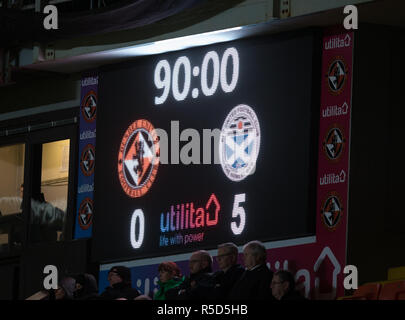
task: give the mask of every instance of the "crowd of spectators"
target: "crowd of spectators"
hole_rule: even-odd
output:
[[[213,259],[209,252],[202,250],[193,252],[189,260],[189,276],[182,275],[180,269],[175,262],[169,261],[162,262],[158,267],[159,279],[157,283],[158,289],[153,296],[143,295],[133,288],[130,269],[124,266],[113,266],[108,273],[109,286],[99,295],[95,276],[88,274],[83,274],[62,278],[56,290],[48,290],[41,298],[52,300],[198,300],[306,300],[295,287],[295,280],[293,274],[286,270],[280,270],[274,273],[266,266],[266,247],[259,241],[252,241],[243,246],[243,260],[244,266],[238,264],[238,247],[232,243],[225,243],[218,246],[217,259],[219,270],[213,273]]]

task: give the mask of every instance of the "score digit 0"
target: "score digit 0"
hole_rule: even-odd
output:
[[[136,209],[133,214],[131,218],[130,231],[130,241],[133,248],[136,249],[140,248],[143,242],[144,237],[145,223],[144,214],[142,210],[140,209]],[[137,239],[136,237],[136,230],[137,222],[139,219],[139,234]]]

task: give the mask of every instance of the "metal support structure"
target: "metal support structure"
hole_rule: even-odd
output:
[[[49,1],[47,0],[35,0],[35,12],[42,12],[44,7],[46,6],[44,5],[47,5]]]
[[[0,48],[0,86],[2,85],[6,85],[12,82],[12,69],[15,68],[19,67],[19,49],[15,47],[13,48],[7,48],[9,49]]]
[[[275,0],[274,3],[274,15],[279,18],[282,19],[287,18],[291,16],[291,0]]]
[[[0,86],[4,84],[5,84],[5,50],[2,48],[0,48]]]

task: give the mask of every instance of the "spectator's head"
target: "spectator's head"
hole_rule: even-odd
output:
[[[267,255],[265,246],[259,241],[254,240],[248,243],[243,247],[244,263],[247,270],[249,270],[258,265],[265,264],[266,262],[266,257]]]
[[[134,300],[152,300],[149,296],[145,295],[140,295],[136,297],[135,296]]]
[[[226,243],[218,245],[218,249],[217,258],[219,268],[223,271],[225,271],[237,263],[238,254],[238,250],[237,246],[233,243],[229,242],[230,243]]]
[[[292,291],[295,289],[295,280],[293,275],[289,271],[283,270],[278,270],[273,276],[272,282],[271,283],[272,295],[278,300],[280,300],[283,296]]]
[[[127,284],[131,284],[131,274],[130,269],[124,266],[113,266],[109,271],[108,276],[108,280],[110,284],[111,287],[115,284],[123,282]]]
[[[170,280],[175,277],[181,277],[181,272],[179,268],[176,263],[169,261],[165,262],[163,262],[159,265],[158,269],[159,273],[159,280],[163,283],[164,283]]]
[[[189,263],[190,274],[195,274],[203,270],[207,272],[212,272],[212,258],[210,254],[206,251],[204,250],[200,250],[193,253],[190,258]]]
[[[32,199],[40,203],[44,203],[46,202],[45,198],[44,193],[43,193],[39,191],[34,191],[32,195]]]
[[[71,277],[63,277],[59,282],[58,288],[55,291],[55,300],[69,300],[73,299],[73,293],[75,289],[75,279]]]
[[[92,294],[97,294],[98,290],[97,282],[94,276],[90,274],[85,273],[83,274],[79,274],[75,276],[74,277],[76,281],[75,291],[74,294],[75,298],[80,298],[80,297]]]

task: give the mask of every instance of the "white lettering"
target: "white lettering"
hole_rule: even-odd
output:
[[[83,87],[93,85],[97,85],[98,83],[98,77],[88,77],[90,78],[86,78],[81,81],[82,88]]]
[[[346,265],[344,269],[344,274],[348,274],[344,279],[344,284],[343,284],[345,289],[348,290],[354,289],[358,289],[358,271],[356,266],[352,265]]]
[[[43,284],[45,289],[47,290],[52,289],[56,290],[58,287],[58,271],[56,266],[52,265],[46,265],[44,268],[43,273],[48,275],[44,278]]]
[[[47,30],[54,29],[58,29],[58,11],[56,6],[52,5],[48,5],[44,7],[44,13],[50,15],[46,16],[43,22],[44,28]]]
[[[96,138],[96,130],[95,128],[92,132],[92,130],[88,130],[81,133],[80,134],[80,140],[84,140],[89,139]]]
[[[346,180],[346,173],[344,170],[340,170],[342,171],[338,174],[334,173],[324,174],[323,177],[320,178],[320,185],[324,185],[335,184],[344,183]]]
[[[344,12],[346,14],[350,14],[346,17],[345,18],[343,24],[345,28],[345,29],[349,30],[354,29],[358,29],[358,10],[356,6],[352,5],[347,5],[346,7],[345,5]]]
[[[328,41],[324,43],[324,49],[327,50],[336,49],[340,48],[349,47],[351,44],[351,37],[347,34],[343,39],[339,37],[330,38]]]
[[[180,306],[174,306],[176,307],[169,306],[166,304],[162,307],[158,307],[157,314],[162,315],[182,315],[186,318],[188,318],[190,314],[191,310],[192,307]]]
[[[90,184],[83,184],[85,185],[81,185],[78,189],[78,192],[79,194],[89,192],[93,192],[94,190],[94,184],[88,185]]]
[[[340,107],[336,105],[332,106],[327,106],[326,108],[322,110],[322,117],[325,118],[336,116],[340,116],[345,115],[348,113],[348,105],[345,101],[344,104]]]
[[[188,143],[181,148],[180,154],[181,163],[187,165],[192,163],[195,164],[200,164],[200,136],[197,130],[189,128],[182,131],[180,137],[180,141],[187,141]]]

